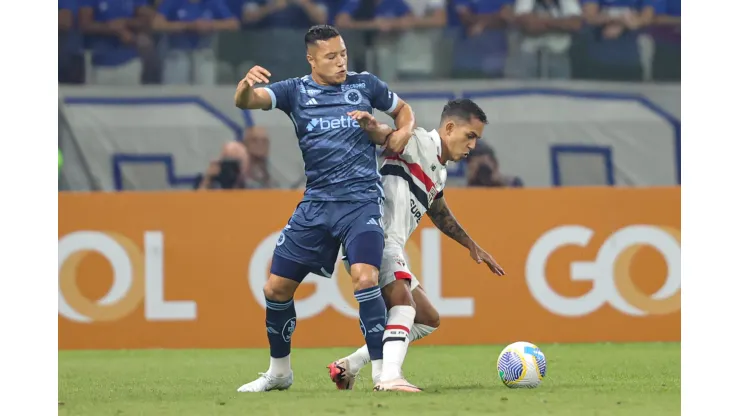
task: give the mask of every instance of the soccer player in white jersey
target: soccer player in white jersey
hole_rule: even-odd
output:
[[[458,161],[466,157],[481,137],[487,118],[481,108],[469,99],[451,100],[445,105],[438,130],[427,131],[417,127],[413,132],[412,138],[400,154],[387,156],[380,171],[385,194],[383,224],[385,243],[379,277],[379,284],[389,311],[383,342],[383,358],[381,367],[373,366],[374,391],[422,391],[404,379],[401,368],[410,342],[431,334],[439,324],[439,315],[429,301],[416,278],[408,269],[403,248],[425,212],[440,231],[469,250],[471,257],[478,263],[484,262],[494,274],[504,275],[504,271],[488,253],[475,243],[453,216],[444,199],[443,192],[447,176],[446,165],[448,161]],[[354,353],[328,365],[330,376],[339,389],[352,389],[356,375],[370,360],[367,347],[363,346]],[[354,111],[349,114],[368,132],[372,140],[380,144],[394,131],[390,126],[380,123],[368,112]]]

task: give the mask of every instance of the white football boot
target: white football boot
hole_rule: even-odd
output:
[[[414,393],[423,391],[420,388],[411,384],[403,378],[392,380],[384,382],[377,383],[374,387],[374,391],[393,391],[410,392]]]
[[[243,385],[236,391],[241,392],[265,392],[273,390],[287,390],[293,383],[293,371],[286,377],[279,377],[273,376],[267,373],[261,373],[259,378],[249,383]]]

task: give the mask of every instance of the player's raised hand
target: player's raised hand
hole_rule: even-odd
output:
[[[251,68],[242,81],[247,83],[252,88],[254,84],[261,83],[268,84],[271,73],[267,70],[260,66],[256,65]]]
[[[490,270],[497,275],[501,276],[505,275],[503,268],[499,265],[493,257],[475,243],[470,250],[470,254],[473,259],[479,264],[483,262],[487,265]]]
[[[348,114],[352,119],[357,121],[362,129],[369,132],[377,131],[379,124],[373,115],[365,111],[356,110],[348,113]]]

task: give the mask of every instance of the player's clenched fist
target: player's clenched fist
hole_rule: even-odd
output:
[[[261,83],[268,84],[271,73],[267,70],[260,66],[256,65],[250,69],[242,81],[246,83],[250,86],[248,87],[253,87],[257,83]]]

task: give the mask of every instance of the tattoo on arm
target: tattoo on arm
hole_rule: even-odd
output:
[[[468,248],[472,242],[472,240],[455,218],[448,207],[444,198],[442,197],[434,201],[427,212],[427,214],[435,226],[446,235],[456,241],[463,246]]]

